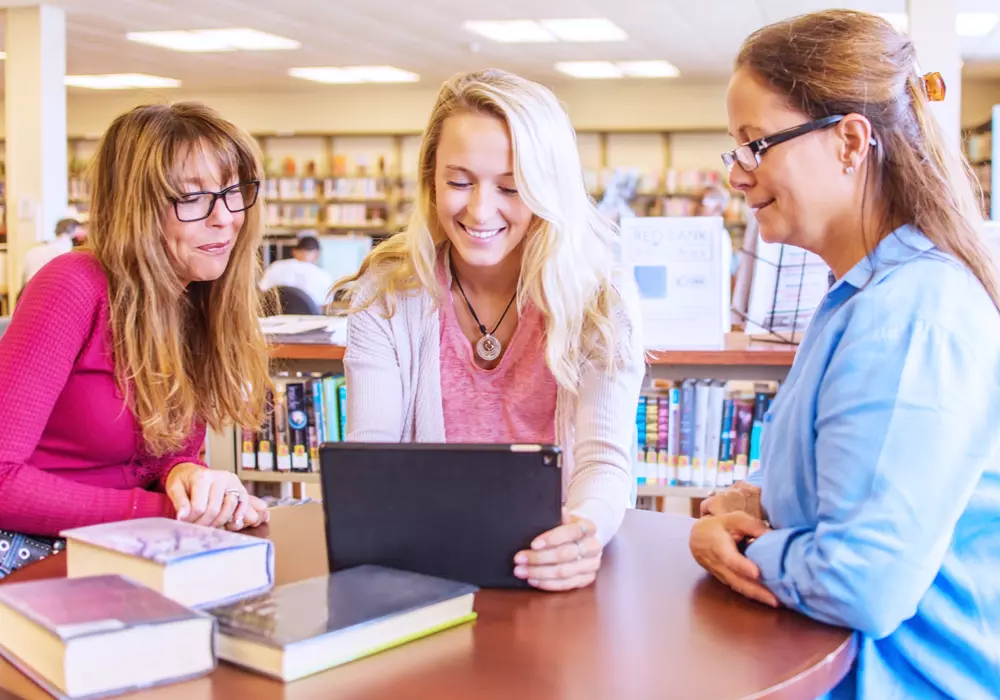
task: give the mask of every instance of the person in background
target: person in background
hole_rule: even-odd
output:
[[[260,331],[257,252],[262,233],[259,209],[254,207],[262,171],[259,152],[253,139],[208,108],[195,103],[138,107],[115,119],[99,145],[92,171],[92,205],[87,248],[62,255],[45,265],[25,289],[0,346],[0,529],[52,537],[67,528],[158,515],[235,531],[267,520],[267,505],[250,495],[234,473],[209,469],[198,460],[207,425],[220,429],[226,422],[255,427],[261,424],[269,376],[265,337]]]
[[[787,379],[765,417],[760,471],[748,482],[707,500],[690,537],[695,559],[734,590],[771,606],[784,605],[821,621],[859,631],[858,663],[832,694],[834,698],[996,698],[1000,684],[1000,360],[1000,300],[996,275],[980,236],[981,216],[968,166],[945,140],[928,104],[945,96],[940,74],[919,74],[913,43],[876,15],[833,9],[789,19],[754,32],[741,47],[727,97],[730,131],[741,145],[724,156],[732,186],[743,192],[756,217],[762,240],[799,246],[820,255],[832,270],[831,285],[803,339]]]
[[[694,196],[695,202],[693,216],[714,216],[723,217],[731,198],[730,193],[720,184],[712,184],[704,187],[697,191]]]
[[[55,238],[51,241],[35,246],[28,250],[25,256],[23,264],[24,284],[31,280],[43,266],[58,256],[71,251],[82,237],[77,233],[82,230],[85,236],[85,230],[78,220],[70,218],[64,218],[57,222],[55,230]]]
[[[561,590],[590,585],[599,569],[604,545],[613,537],[633,496],[632,459],[636,441],[635,412],[645,368],[637,293],[630,277],[617,268],[613,249],[617,231],[596,209],[586,190],[571,120],[548,89],[501,70],[459,74],[441,87],[421,147],[417,203],[407,230],[374,247],[357,273],[342,282],[350,310],[345,368],[347,387],[347,441],[479,442],[557,444],[563,449],[565,523],[540,535],[512,561],[514,574],[540,589]]]
[[[292,258],[275,261],[266,268],[259,288],[264,291],[280,286],[295,287],[309,295],[321,309],[326,306],[334,281],[331,275],[319,266],[320,250],[319,241],[314,236],[304,235],[298,241],[292,253]]]

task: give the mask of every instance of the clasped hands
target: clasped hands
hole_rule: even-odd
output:
[[[235,473],[212,469],[193,463],[182,463],[175,466],[169,473],[165,482],[165,492],[172,502],[178,520],[195,524],[236,531],[260,525],[269,521],[268,505],[262,500],[249,494]]]
[[[745,538],[756,538],[769,531],[771,527],[765,522],[760,500],[760,488],[749,484],[739,483],[726,491],[715,494],[701,503],[701,517],[693,526],[690,537],[690,548],[696,561],[720,581],[742,595],[772,607],[778,607],[779,603],[775,595],[760,582],[760,571],[757,565],[739,551],[738,545]]]
[[[584,587],[594,582],[601,563],[603,548],[596,536],[596,526],[591,520],[569,514],[564,508],[562,515],[562,524],[540,535],[533,540],[529,549],[518,552],[514,558],[514,574],[536,588],[551,591],[561,591]]]

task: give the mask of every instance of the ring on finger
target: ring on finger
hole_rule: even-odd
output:
[[[224,497],[232,495],[237,497],[238,502],[242,502],[244,499],[243,492],[239,490],[235,489],[229,489],[224,492]]]

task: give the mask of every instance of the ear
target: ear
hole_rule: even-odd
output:
[[[839,155],[845,169],[852,168],[851,172],[859,170],[869,153],[873,140],[872,126],[869,120],[861,114],[852,113],[844,117],[836,126],[836,132],[840,139],[840,151]]]

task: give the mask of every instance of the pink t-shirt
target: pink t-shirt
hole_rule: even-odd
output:
[[[451,292],[440,313],[440,364],[442,399],[446,441],[450,443],[515,443],[554,444],[557,384],[546,363],[544,354],[546,337],[543,314],[532,303],[526,304],[514,333],[497,366],[489,370],[476,366],[474,359],[474,349],[462,331],[455,313]]]

